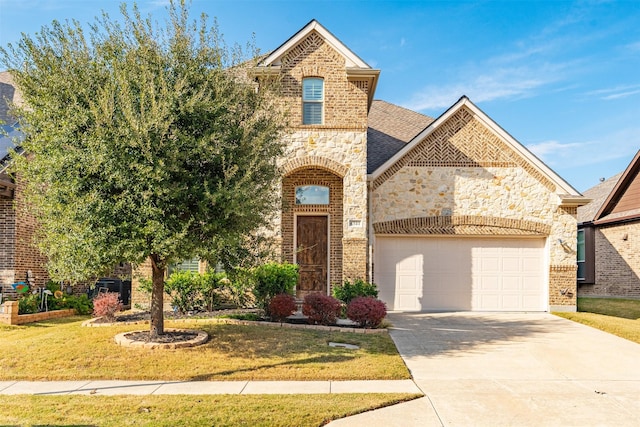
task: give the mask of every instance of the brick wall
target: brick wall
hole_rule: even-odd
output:
[[[309,167],[295,172],[282,179],[282,218],[281,222],[282,236],[282,259],[289,262],[294,262],[294,237],[295,215],[307,213],[328,214],[329,218],[330,251],[329,256],[329,285],[342,282],[343,267],[342,263],[343,255],[342,239],[343,235],[343,196],[342,179],[328,171],[318,168]],[[326,206],[318,205],[295,205],[295,188],[301,185],[320,185],[329,187],[330,199],[330,204]]]
[[[348,79],[344,59],[341,54],[331,48],[316,32],[312,32],[295,47],[290,50],[282,61],[281,74],[282,102],[289,114],[290,125],[294,127],[315,128],[332,128],[367,130],[367,93],[369,89],[366,81],[354,81]],[[324,79],[325,92],[324,107],[324,125],[307,126],[302,125],[302,79],[306,77],[320,77]]]
[[[575,282],[576,278],[577,266],[559,265],[551,265],[549,272],[549,303],[551,311],[575,311],[577,303],[577,295]]]
[[[5,293],[10,291],[10,285],[15,282],[15,218],[16,216],[13,207],[13,199],[9,198],[0,197],[0,285]]]
[[[49,277],[45,268],[46,258],[35,245],[34,234],[37,228],[37,222],[35,218],[28,210],[28,201],[25,199],[23,185],[18,179],[13,199],[5,198],[0,198],[0,282],[6,294],[13,295],[13,290],[10,285],[18,281],[26,281],[28,270],[32,273],[34,279],[34,286],[42,286],[48,281]]]
[[[35,233],[38,227],[36,219],[29,210],[29,205],[28,201],[25,197],[23,184],[18,178],[15,193],[16,222],[15,231],[16,236],[15,255],[15,265],[16,279],[21,280],[26,279],[27,271],[31,271],[35,280],[35,286],[43,286],[49,279],[46,267],[47,258],[40,252],[35,243]]]
[[[640,221],[636,222],[599,228],[595,229],[595,285],[580,285],[579,290],[580,296],[608,296],[634,298],[640,298]]]

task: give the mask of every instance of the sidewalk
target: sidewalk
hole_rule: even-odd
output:
[[[326,394],[349,393],[422,393],[412,380],[331,381],[108,381],[100,380],[98,381],[0,381],[0,395],[26,394],[31,395],[69,395],[73,394],[86,395],[159,395],[182,394],[202,395],[235,394],[245,395],[254,394]]]

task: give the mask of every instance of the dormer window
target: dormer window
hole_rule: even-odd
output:
[[[305,78],[303,81],[302,95],[303,101],[303,124],[308,125],[314,125],[323,124],[323,113],[324,91],[324,82],[322,78]]]

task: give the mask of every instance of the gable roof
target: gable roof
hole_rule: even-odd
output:
[[[349,68],[354,68],[372,69],[369,65],[360,58],[315,19],[313,19],[301,29],[260,62],[257,66],[280,66],[282,59],[288,51],[302,41],[308,35],[314,31],[320,34],[325,41],[335,50],[341,54],[345,59],[345,66]]]
[[[611,191],[608,196],[595,215],[594,220],[595,224],[601,224],[622,221],[640,219],[640,151],[638,151],[626,169],[622,174]]]
[[[316,20],[313,19],[280,46],[261,60],[253,70],[255,74],[270,73],[279,73],[282,61],[290,50],[305,40],[307,36],[314,32],[318,34],[327,44],[344,58],[348,79],[361,80],[365,80],[369,82],[368,101],[369,108],[372,103],[380,71],[372,68],[345,45],[336,37]]]
[[[529,164],[556,187],[556,193],[561,199],[561,206],[580,206],[586,204],[589,200],[582,195],[528,150],[482,111],[464,95],[451,107],[444,113],[430,124],[394,155],[368,176],[370,180],[375,180],[400,160],[423,140],[434,132],[452,116],[465,108],[473,114],[483,125],[497,136],[510,148],[518,154]]]
[[[581,223],[593,221],[596,217],[597,213],[600,209],[621,177],[623,172],[617,174],[584,191],[583,195],[593,200],[591,202],[578,208],[577,213],[577,219],[578,223]]]
[[[433,118],[381,100],[374,100],[368,115],[367,146],[367,173],[370,174],[387,161],[433,121]]]

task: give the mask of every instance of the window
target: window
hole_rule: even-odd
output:
[[[577,275],[577,280],[578,284],[595,284],[595,228],[587,226],[579,229],[577,233],[577,255],[576,259],[578,268]]]
[[[309,185],[303,186],[296,187],[295,192],[295,205],[329,205],[329,188],[324,186],[314,185]]]
[[[199,258],[192,258],[194,259],[185,260],[181,262],[175,263],[168,266],[168,276],[170,276],[173,272],[178,271],[189,271],[197,273],[199,272],[199,262],[200,262]]]
[[[586,260],[585,253],[586,255],[585,238],[585,231],[586,230],[582,229],[577,231],[577,263],[578,267],[577,276],[578,281],[584,281],[586,277]]]
[[[322,78],[305,78],[303,81],[303,91],[302,95],[303,101],[303,124],[323,124],[323,119],[324,83]]]

